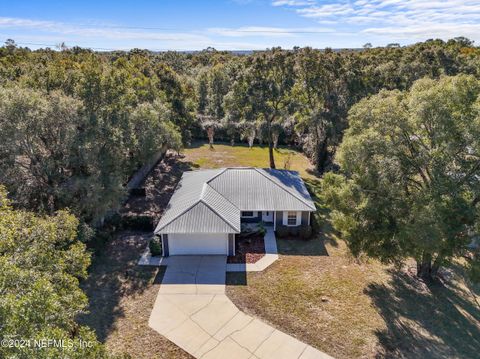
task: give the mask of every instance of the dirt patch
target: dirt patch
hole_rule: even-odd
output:
[[[108,243],[102,255],[96,257],[90,270],[90,277],[81,285],[89,298],[88,313],[83,315],[78,319],[81,323],[86,324],[95,330],[98,338],[105,343],[109,351],[120,354],[125,353],[135,358],[191,358],[191,356],[149,327],[148,320],[155,301],[164,272],[164,268],[140,267],[136,265],[141,253],[145,250],[151,234],[140,232],[124,232],[119,234],[113,240]]]
[[[262,258],[265,254],[265,246],[263,236],[259,235],[251,236],[246,238],[236,235],[235,242],[235,246],[236,252],[235,256],[229,256],[227,259],[227,263],[255,263]]]
[[[183,173],[183,172],[192,170],[198,167],[198,166],[184,159],[180,158],[172,152],[168,152],[163,160],[158,163],[146,178],[141,187],[145,188],[145,196],[130,196],[124,207],[121,211],[124,216],[148,216],[152,218],[155,225],[161,217]]]
[[[165,268],[141,267],[136,263],[145,250],[152,233],[136,231],[122,231],[116,233],[99,254],[94,257],[89,276],[81,285],[89,299],[89,312],[80,317],[79,321],[94,329],[100,341],[104,342],[111,352],[129,354],[133,358],[191,358],[191,356],[149,327],[148,322],[159,288]],[[176,161],[176,156],[168,155],[152,171],[146,179],[144,184],[146,191],[146,196],[132,196],[121,211],[123,215],[132,215],[151,216],[155,224],[161,216],[183,172],[192,168],[188,163]]]

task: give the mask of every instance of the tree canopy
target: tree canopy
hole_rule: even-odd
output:
[[[479,227],[480,204],[480,83],[474,76],[460,75],[455,77],[443,76],[439,80],[425,79],[417,81],[409,91],[382,91],[378,94],[365,99],[353,106],[349,113],[349,126],[339,150],[337,159],[343,174],[327,174],[324,179],[324,195],[327,203],[333,210],[333,223],[347,241],[354,254],[365,253],[386,262],[398,262],[412,256],[418,262],[418,275],[428,278],[436,275],[440,266],[465,253]],[[479,264],[471,262],[471,268]]]
[[[97,342],[95,335],[88,327],[78,325],[74,318],[87,307],[87,298],[79,287],[79,279],[86,277],[90,258],[83,243],[77,240],[78,220],[68,212],[60,211],[49,217],[40,217],[28,212],[13,210],[4,187],[0,186],[0,336],[5,340],[32,340],[21,345],[8,345],[8,341],[1,344],[0,356],[4,358],[11,357],[50,358],[57,357],[82,358],[103,358],[107,356],[102,345]],[[34,340],[41,341],[47,339],[53,339],[62,344],[52,344],[39,348]]]

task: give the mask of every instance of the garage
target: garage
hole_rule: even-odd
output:
[[[228,234],[224,233],[207,233],[187,234],[173,233],[168,235],[168,239],[169,255],[228,255]]]

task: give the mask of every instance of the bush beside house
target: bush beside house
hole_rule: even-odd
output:
[[[276,235],[280,238],[289,238],[294,237],[291,239],[294,239],[299,237],[302,239],[310,239],[312,235],[312,227],[309,225],[303,225],[296,227],[292,227],[281,225],[277,225],[276,230]]]
[[[162,245],[161,241],[159,236],[155,236],[150,240],[149,245],[149,249],[152,256],[161,256],[163,252]]]

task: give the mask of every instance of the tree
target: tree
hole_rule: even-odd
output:
[[[208,79],[207,74],[206,72],[202,72],[199,77],[198,79],[197,86],[197,113],[201,115],[205,114],[207,106],[208,100],[207,98],[208,94]]]
[[[292,92],[292,100],[295,104],[296,109],[295,116],[297,130],[304,134],[304,148],[312,159],[318,172],[323,174],[328,157],[328,146],[336,140],[341,129],[340,122],[341,115],[338,110],[341,94],[338,93],[343,90],[342,77],[335,73],[333,67],[339,67],[337,63],[331,61],[331,54],[323,55],[309,48],[305,48],[297,55],[295,67],[296,82]]]
[[[117,208],[125,192],[123,185],[131,174],[154,154],[166,147],[177,149],[182,145],[178,127],[172,123],[172,109],[169,102],[160,98],[152,103],[140,103],[134,109],[125,102],[132,101],[123,73],[119,71],[116,76],[120,78],[100,79],[99,89],[88,91],[87,106],[83,107],[81,102],[56,90],[46,93],[42,91],[27,89],[16,86],[8,89],[0,88],[0,182],[6,184],[19,206],[48,213],[68,207],[79,217],[90,223],[101,221],[107,211]],[[102,99],[98,104],[94,98],[94,92]],[[108,96],[103,94],[104,88],[108,89]]]
[[[279,123],[274,123],[271,125],[271,129],[273,145],[274,149],[277,149],[278,145],[279,138],[281,133],[283,132],[283,128],[281,124]]]
[[[47,95],[35,91],[18,88],[10,89],[0,89],[0,124],[1,150],[0,165],[1,171],[0,180],[9,184],[15,195],[17,201],[25,207],[39,209],[51,212],[59,209],[59,189],[67,181],[73,158],[71,157],[73,150],[78,144],[76,140],[77,128],[82,126],[83,120],[80,113],[81,105],[79,101],[66,96],[57,91]]]
[[[132,156],[135,160],[137,167],[151,159],[154,154],[166,148],[170,148],[179,151],[182,145],[180,133],[174,124],[170,121],[171,115],[171,111],[168,105],[157,99],[153,104],[149,103],[142,103],[131,113],[132,135],[133,140],[137,145],[132,150]]]
[[[255,138],[257,134],[257,129],[255,123],[246,121],[245,121],[240,124],[241,130],[241,135],[242,139],[246,139],[248,143],[250,149],[252,148]]]
[[[417,275],[426,279],[434,278],[441,266],[446,265],[455,257],[465,253],[479,224],[480,182],[478,175],[480,168],[480,83],[472,76],[461,75],[454,77],[443,77],[438,81],[427,79],[417,81],[409,92],[383,91],[376,95],[361,101],[351,109],[349,115],[350,127],[346,133],[337,158],[344,175],[327,174],[324,179],[324,198],[332,210],[333,224],[343,235],[355,256],[362,252],[386,262],[400,262],[409,256],[417,260]],[[478,266],[478,261],[470,266]]]
[[[209,142],[210,149],[213,149],[214,138],[216,130],[221,127],[221,123],[216,121],[216,120],[209,116],[200,116],[200,123],[203,129],[206,131]]]
[[[219,122],[223,118],[225,114],[224,107],[224,96],[228,93],[229,89],[228,78],[225,72],[225,68],[221,65],[216,65],[209,71],[208,76],[208,83],[207,108],[207,114],[215,119]]]
[[[61,211],[50,217],[39,217],[27,212],[13,210],[4,187],[0,186],[0,325],[0,335],[2,339],[35,340],[53,339],[58,342],[65,341],[62,347],[51,345],[45,348],[38,348],[33,345],[21,347],[4,345],[0,346],[0,356],[4,358],[10,357],[49,358],[57,357],[82,358],[90,357],[107,358],[106,353],[102,345],[98,343],[92,330],[75,322],[75,317],[86,309],[87,299],[79,286],[79,279],[87,277],[87,268],[90,263],[90,257],[84,244],[77,240],[78,220],[69,213]],[[80,341],[89,345],[80,346]]]
[[[294,82],[293,71],[293,54],[279,49],[274,49],[270,52],[266,52],[255,55],[247,64],[247,68],[243,78],[246,85],[246,93],[247,101],[251,106],[246,110],[251,112],[252,118],[256,119],[262,116],[267,125],[267,140],[269,147],[269,160],[271,168],[275,168],[275,164],[273,152],[273,140],[271,128],[273,123],[278,119],[286,115],[289,109],[289,95]]]

